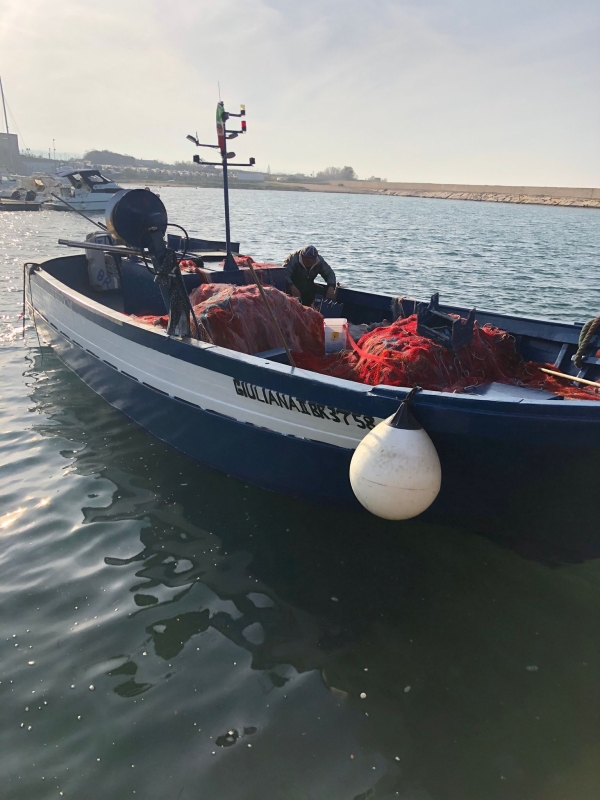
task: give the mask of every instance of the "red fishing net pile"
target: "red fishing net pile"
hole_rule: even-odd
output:
[[[459,392],[494,382],[544,390],[571,399],[600,400],[600,391],[591,387],[579,386],[541,372],[540,367],[553,368],[553,365],[524,361],[517,351],[514,338],[507,332],[488,324],[481,327],[476,323],[471,343],[455,352],[417,333],[417,316],[413,315],[367,333],[356,344],[351,340],[352,349],[324,357],[323,317],[312,308],[306,307],[272,286],[264,286],[264,290],[297,366],[315,372],[370,385],[417,386],[434,391]],[[238,352],[253,354],[282,347],[281,341],[256,285],[234,286],[227,284],[205,283],[193,290],[190,297],[203,339]],[[167,315],[136,318],[142,322],[167,328]],[[196,335],[193,319],[191,324],[192,336]]]
[[[180,271],[185,274],[190,273],[194,273],[203,274],[203,271],[201,267],[199,267],[196,261],[192,259],[184,259],[179,262]]]
[[[322,358],[305,352],[293,354],[298,366],[313,371],[370,385],[382,384],[411,387],[418,385],[425,389],[452,392],[461,392],[468,388],[496,382],[546,390],[573,399],[600,399],[600,395],[594,388],[577,388],[560,379],[541,373],[540,367],[554,368],[550,365],[524,361],[516,350],[514,338],[508,333],[488,324],[481,327],[475,322],[473,339],[470,344],[455,352],[417,333],[417,316],[413,315],[385,327],[378,328],[360,338],[357,344],[351,341],[353,349]]]
[[[256,285],[240,286],[213,283],[200,285],[190,293],[190,300],[200,327],[202,339],[238,352],[253,354],[283,347],[277,331],[270,317]],[[320,357],[324,351],[323,317],[312,308],[306,307],[274,287],[264,286],[265,293],[290,350]],[[158,317],[154,316],[138,317],[138,321],[167,328],[168,319],[167,315]],[[191,319],[192,336],[196,336],[195,325]]]

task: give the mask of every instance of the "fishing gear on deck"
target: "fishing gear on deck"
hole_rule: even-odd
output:
[[[267,309],[269,315],[276,329],[280,341],[286,352],[288,360],[291,366],[295,367],[296,365],[287,342],[271,306],[264,289],[258,278],[258,277],[250,260],[248,266],[263,301]]]
[[[573,357],[572,360],[576,367],[582,369],[587,351],[588,348],[600,328],[600,315],[595,318],[590,320],[583,325],[579,338],[577,351]]]
[[[411,519],[424,511],[434,502],[441,488],[441,467],[439,457],[432,440],[412,413],[411,405],[417,392],[422,391],[419,385],[410,390],[394,415],[375,426],[358,444],[351,461],[349,475],[352,488],[359,502],[372,513],[385,519],[394,520]]]
[[[582,384],[600,389],[600,383],[598,382],[589,380],[546,368],[540,366],[540,371],[546,374],[565,379],[574,382]]]

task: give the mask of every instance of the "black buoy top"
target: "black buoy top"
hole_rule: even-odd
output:
[[[413,397],[422,388],[417,386],[412,389],[404,400],[400,405],[393,417],[388,424],[392,427],[399,429],[410,430],[421,430],[422,427],[413,415],[410,407]]]

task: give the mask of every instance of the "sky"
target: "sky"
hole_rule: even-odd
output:
[[[48,149],[55,140],[56,153],[78,153],[97,148],[168,161],[192,159],[195,149],[184,137],[197,131],[202,141],[216,142],[214,117],[219,85],[225,106],[233,112],[246,103],[248,134],[231,143],[240,158],[256,157],[258,170],[315,172],[329,166],[352,165],[360,177],[381,176],[393,181],[552,186],[600,187],[600,0],[300,0],[0,0],[0,72],[10,110],[10,132],[19,132],[21,148]]]

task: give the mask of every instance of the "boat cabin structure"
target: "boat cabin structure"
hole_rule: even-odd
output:
[[[102,175],[98,169],[66,169],[56,173],[55,180],[58,179],[55,186],[49,189],[48,198],[44,207],[48,209],[64,211],[73,210],[87,212],[104,213],[113,195],[122,190],[118,184]]]

